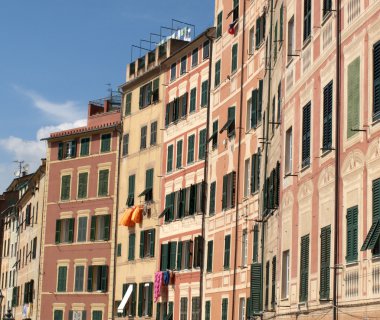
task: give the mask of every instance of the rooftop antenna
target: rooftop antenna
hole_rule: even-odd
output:
[[[16,178],[20,178],[22,175],[23,170],[24,166],[23,168],[24,161],[22,161],[16,160],[12,162],[17,163],[18,167],[18,169],[14,171],[14,175]]]

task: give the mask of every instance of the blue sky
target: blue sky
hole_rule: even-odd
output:
[[[197,34],[213,24],[214,0],[166,0],[162,1],[150,0],[141,1],[119,0],[18,0],[18,1],[0,1],[0,94],[2,115],[0,117],[0,193],[4,190],[11,180],[16,167],[12,160],[24,160],[33,170],[38,166],[40,157],[45,157],[44,144],[38,140],[53,131],[83,124],[87,109],[87,101],[107,95],[107,83],[111,83],[114,88],[124,82],[126,65],[130,62],[132,44],[139,45],[140,39],[148,39],[150,32],[159,33],[161,26],[171,26],[171,18],[195,24]]]

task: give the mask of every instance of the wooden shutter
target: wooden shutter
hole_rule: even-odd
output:
[[[206,301],[205,306],[205,320],[211,320],[211,301]]]
[[[93,268],[95,267],[91,266],[88,266],[88,270],[87,285],[87,290],[88,292],[92,292],[93,290]]]
[[[181,112],[182,117],[186,117],[187,113],[188,95],[187,91],[182,97],[182,103],[181,110],[182,108]]]
[[[58,145],[58,160],[62,160],[63,158],[63,145],[64,145],[61,141]]]
[[[92,241],[95,241],[96,223],[97,216],[96,218],[96,216],[92,216],[91,219],[90,237],[91,242]]]
[[[78,180],[78,198],[81,199],[86,198],[87,196],[87,188],[88,176],[88,172],[83,172],[79,174]]]
[[[159,100],[159,78],[157,78],[153,80],[153,84],[152,99],[153,103],[158,102]]]
[[[226,209],[227,207],[227,189],[228,175],[224,175],[223,178],[223,186],[222,203],[222,209]]]
[[[100,267],[101,277],[101,286],[100,288],[102,292],[107,292],[108,290],[108,266],[106,265]]]
[[[109,174],[109,170],[107,169],[105,170],[100,170],[99,173],[98,193],[98,196],[107,196],[108,194],[108,186]]]
[[[106,152],[110,151],[111,143],[111,134],[103,134],[101,137],[101,152]]]
[[[221,62],[222,61],[218,60],[215,65],[215,78],[214,87],[218,87],[220,83],[220,72]]]
[[[198,154],[199,159],[205,159],[206,143],[206,129],[204,129],[200,131],[199,138],[199,156]]]
[[[330,283],[330,260],[331,254],[330,250],[331,244],[331,227],[330,225],[321,229],[321,233],[320,237],[321,241],[320,275],[320,299],[324,300],[329,299]]]
[[[150,257],[154,257],[155,251],[155,229],[151,229],[149,232],[150,236],[149,242],[150,250]]]
[[[216,38],[218,38],[222,36],[222,25],[223,15],[223,11],[219,12],[219,13],[217,17],[217,23],[216,34]]]
[[[135,258],[135,233],[130,233],[129,236],[129,240],[128,255],[128,259],[129,261],[133,261]]]
[[[230,235],[226,235],[225,238],[224,255],[224,268],[227,269],[230,267],[230,245],[231,237]]]
[[[67,267],[65,266],[60,266],[58,269],[58,282],[57,291],[60,292],[65,292],[66,290],[66,285],[67,271]]]
[[[212,144],[213,148],[216,148],[217,147],[218,137],[218,120],[215,120],[213,123],[213,127]]]
[[[169,244],[162,244],[161,247],[161,271],[166,271],[168,269],[169,255]]]
[[[228,298],[223,298],[222,301],[222,320],[227,320],[228,318]]]
[[[259,229],[257,224],[256,224],[253,229],[253,262],[258,262],[258,254],[259,236]]]
[[[176,264],[177,246],[177,242],[169,242],[170,255],[169,262],[169,269],[171,270],[175,270],[176,268]]]
[[[209,212],[210,216],[214,214],[215,214],[215,205],[216,187],[216,183],[215,181],[211,183],[210,188],[210,203]]]
[[[236,44],[235,43],[232,47],[232,57],[231,68],[231,72],[233,72],[237,70],[237,62],[238,56],[237,58],[238,52],[238,45]]]
[[[170,104],[169,102],[166,106],[165,121],[165,126],[167,127],[169,125],[170,121]]]
[[[110,229],[111,215],[105,215],[104,218],[104,239],[102,240],[107,241],[110,239]]]
[[[148,292],[148,316],[150,317],[152,316],[153,302],[153,282],[151,282],[149,283]]]
[[[256,38],[255,40],[256,44],[256,48],[260,48],[259,47],[261,43],[260,35],[260,31],[261,21],[260,23],[261,17],[258,17],[256,21]]]
[[[230,188],[231,202],[231,206],[229,207],[233,208],[235,206],[236,200],[236,172],[234,171],[230,173],[230,177],[231,181]]]
[[[276,256],[274,256],[272,260],[272,280],[271,296],[271,300],[272,310],[275,306],[276,300],[276,269],[277,263]]]
[[[378,179],[373,181],[372,191],[373,197],[372,201],[373,205],[372,204],[373,215],[373,219],[374,223],[375,221],[380,219],[380,179]]]
[[[180,240],[178,243],[177,263],[177,268],[175,269],[180,270],[181,270],[182,266],[182,250],[183,244]]]
[[[194,89],[191,89],[190,94],[190,110],[188,111],[192,112],[195,111],[196,107],[196,88],[192,88]]]
[[[194,184],[190,186],[190,191],[189,208],[189,214],[192,215],[196,212],[197,196],[197,186],[198,185]]]
[[[144,249],[144,243],[145,231],[140,231],[140,258],[144,258],[145,254]]]
[[[64,175],[66,176],[62,176],[61,181],[61,200],[69,200],[70,198],[70,189],[71,179],[71,175]]]
[[[347,139],[358,133],[358,132],[352,131],[352,129],[359,129],[360,125],[360,57],[358,57],[348,65],[347,70]]]
[[[134,205],[134,201],[135,187],[135,175],[130,175],[129,178],[128,201],[127,206],[130,207]]]
[[[301,237],[301,242],[300,263],[300,283],[299,298],[300,302],[304,302],[308,300],[308,295],[309,265],[309,235],[308,235]]]
[[[262,311],[262,267],[261,263],[255,263],[251,265],[251,285],[250,292],[251,312],[253,314],[257,314]]]
[[[379,119],[380,119],[380,41],[379,41],[374,45],[373,52],[373,83],[374,81],[373,88],[373,120],[375,121]]]
[[[332,89],[333,83],[332,81],[324,87],[323,106],[323,149],[328,150],[332,147]]]
[[[189,164],[193,162],[194,160],[194,143],[195,137],[196,136],[192,135],[188,138],[188,148],[187,163]]]
[[[302,133],[302,167],[308,166],[310,163],[310,146],[311,140],[310,142],[311,136],[311,102],[309,102],[304,106],[303,110],[303,114]]]
[[[203,107],[207,106],[208,102],[208,80],[202,82],[202,85],[201,90],[202,88],[201,97],[201,107]]]
[[[250,124],[251,128],[256,128],[257,126],[257,121],[258,103],[258,90],[256,89],[252,91],[251,96],[251,107]]]
[[[171,172],[173,168],[173,145],[169,145],[168,147],[167,156],[167,172]]]
[[[280,198],[281,180],[281,168],[279,160],[276,164],[276,173],[275,180],[276,188],[275,197],[274,202],[275,200],[275,206],[278,207],[280,206]]]
[[[140,283],[139,286],[139,292],[138,296],[139,294],[138,301],[138,316],[141,317],[142,317],[143,313],[143,293],[144,283]]]
[[[75,219],[73,218],[69,219],[68,238],[68,242],[71,243],[73,242],[74,234],[74,223]]]
[[[183,140],[181,140],[177,142],[176,159],[176,168],[178,169],[182,167],[182,150]]]
[[[55,239],[55,243],[58,244],[60,243],[61,238],[60,233],[61,235],[61,220],[56,220],[56,228]]]
[[[207,261],[207,272],[212,272],[213,260],[213,242],[211,239],[209,242],[208,240],[208,244]]]

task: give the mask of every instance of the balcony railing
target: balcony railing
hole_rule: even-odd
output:
[[[347,8],[347,24],[349,24],[351,23],[360,15],[361,11],[361,0],[348,0],[346,8]]]
[[[345,275],[345,296],[348,298],[356,297],[358,296],[359,286],[359,274],[358,270],[354,270],[350,271],[347,271]]]

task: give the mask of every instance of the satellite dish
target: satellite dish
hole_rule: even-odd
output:
[[[15,170],[14,172],[14,176],[16,177],[20,177],[21,172],[19,170]]]
[[[22,168],[24,173],[25,172],[28,173],[29,169],[29,164],[25,164]]]

